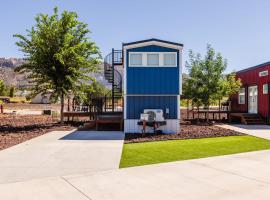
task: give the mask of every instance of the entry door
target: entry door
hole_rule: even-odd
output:
[[[258,87],[256,86],[250,86],[252,87],[248,87],[248,112],[251,113],[258,113]]]

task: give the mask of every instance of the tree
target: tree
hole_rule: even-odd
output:
[[[9,91],[9,95],[10,97],[14,97],[15,90],[15,86],[10,86]]]
[[[0,96],[5,96],[6,94],[6,87],[3,80],[0,80]]]
[[[85,103],[86,104],[90,102],[92,98],[104,97],[105,95],[109,95],[110,90],[107,88],[102,84],[96,81],[94,81],[90,84],[82,84],[79,90],[77,91],[76,96],[77,100],[81,99],[80,100],[80,101]]]
[[[220,99],[221,101],[222,97],[230,95],[236,93],[240,88],[241,84],[240,80],[235,80],[235,73],[229,74],[231,75],[224,76],[224,72],[227,66],[227,61],[223,59],[220,53],[216,54],[213,48],[209,45],[207,45],[207,50],[205,58],[201,59],[200,53],[195,55],[191,50],[189,54],[190,61],[186,65],[189,72],[189,76],[187,80],[185,80],[185,85],[183,85],[183,89],[184,95],[193,101],[197,106],[204,105],[207,109],[207,121],[209,121],[209,110],[210,104]]]
[[[89,39],[86,35],[90,32],[85,23],[79,21],[76,13],[74,12],[63,11],[59,17],[58,13],[58,9],[55,7],[54,12],[50,17],[48,14],[40,14],[35,18],[36,24],[29,30],[27,30],[27,37],[19,34],[13,36],[19,39],[19,42],[15,43],[19,46],[21,51],[25,53],[26,60],[26,64],[19,66],[16,70],[27,75],[27,78],[31,80],[34,85],[32,89],[32,94],[45,93],[52,90],[52,98],[57,99],[60,97],[61,103],[61,123],[63,123],[64,99],[70,92],[75,92],[83,82],[93,80],[88,74],[96,70],[96,66],[100,61],[100,52],[96,44]]]

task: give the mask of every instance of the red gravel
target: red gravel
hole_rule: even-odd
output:
[[[205,138],[218,137],[231,136],[235,136],[244,135],[244,134],[234,131],[222,128],[216,126],[204,125],[181,124],[181,132],[177,134],[155,134],[149,133],[143,134],[139,133],[137,134],[129,133],[125,135],[125,143],[147,142],[155,141],[170,140],[177,140],[190,139]]]
[[[60,125],[58,121],[54,120],[50,117],[41,115],[24,115],[26,116],[7,114],[0,114],[0,150],[7,148],[25,141],[44,134],[56,130],[71,130],[75,127],[68,125]]]

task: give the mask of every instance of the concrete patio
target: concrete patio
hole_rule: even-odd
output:
[[[94,172],[114,169],[118,169],[121,155],[124,135],[122,132],[108,132],[74,131],[54,131],[4,150],[0,151],[0,183],[6,183],[31,180],[41,178],[68,175],[73,174]]]
[[[259,151],[253,152],[176,162],[121,169],[118,168],[123,141],[123,132],[78,132],[53,132],[23,143],[0,152],[0,199],[11,200],[57,200],[61,199],[70,200],[149,200],[153,199],[160,200],[190,199],[195,200],[268,200],[270,192],[270,150]],[[270,132],[267,127],[259,126],[255,130],[262,130],[261,136],[266,135]],[[250,128],[237,127],[233,128],[254,132],[255,127]]]
[[[150,199],[161,200],[189,199],[196,200],[231,200],[235,199],[240,200],[268,200],[270,188],[270,150],[262,151],[223,156],[192,160],[129,168],[117,170],[117,169],[100,172],[90,173],[92,172],[66,176],[62,176],[5,184],[0,184],[0,189],[1,199],[10,200],[57,200],[61,199],[74,200],[72,199],[81,200],[152,200]]]
[[[235,124],[231,125],[225,124],[223,125],[215,125],[217,126],[228,129],[233,130],[250,135],[266,139],[270,140],[270,126],[268,125],[251,125]]]

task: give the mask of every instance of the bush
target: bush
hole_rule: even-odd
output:
[[[14,98],[10,98],[10,103],[23,103],[27,102],[26,98],[24,97],[12,97]]]

